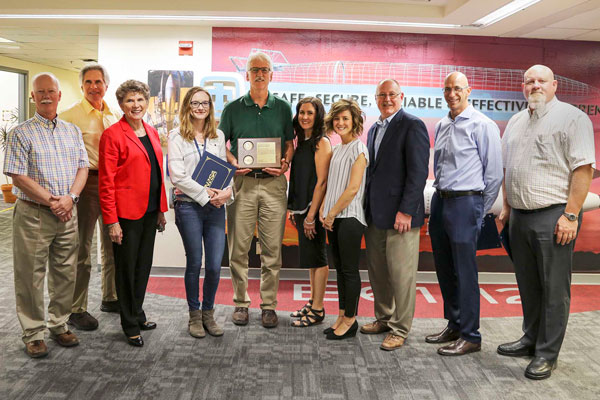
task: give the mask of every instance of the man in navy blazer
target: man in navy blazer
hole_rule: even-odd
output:
[[[424,199],[423,192],[428,174],[430,141],[425,125],[420,119],[402,110],[403,93],[398,82],[392,79],[386,79],[378,84],[375,97],[381,116],[369,131],[367,143],[371,161],[367,170],[365,203],[368,227],[365,233],[369,277],[374,297],[375,321],[361,327],[361,332],[367,334],[389,332],[381,345],[381,349],[391,351],[402,346],[411,328],[415,308],[416,280],[419,252],[420,227],[424,224]]]

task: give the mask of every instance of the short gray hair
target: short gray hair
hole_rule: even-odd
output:
[[[88,71],[97,70],[101,72],[103,76],[104,83],[108,86],[110,83],[110,78],[108,73],[105,67],[100,64],[96,63],[91,63],[86,65],[81,69],[79,73],[79,77],[80,85],[83,86],[83,79],[85,75]]]
[[[253,53],[248,57],[246,67],[246,71],[249,71],[250,66],[254,60],[260,60],[265,61],[269,63],[270,70],[273,71],[273,63],[271,57],[265,53],[260,51]]]
[[[58,90],[60,90],[60,83],[56,76],[53,73],[49,72],[43,72],[36,74],[32,79],[32,87],[33,85],[37,79],[43,76],[47,76],[51,78],[56,85]]]
[[[145,83],[135,80],[127,80],[118,87],[116,91],[116,96],[119,104],[123,104],[122,103],[127,94],[132,93],[138,93],[142,94],[144,98],[148,101],[150,96],[150,91],[149,86]]]

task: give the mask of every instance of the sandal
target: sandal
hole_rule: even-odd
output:
[[[313,299],[310,299],[302,308],[296,311],[291,313],[290,316],[294,318],[300,318],[307,314],[310,310],[313,303]]]
[[[294,327],[306,327],[314,325],[321,323],[324,319],[325,315],[324,308],[320,310],[316,310],[311,307],[309,307],[308,313],[302,316],[300,320],[294,321],[290,324]]]

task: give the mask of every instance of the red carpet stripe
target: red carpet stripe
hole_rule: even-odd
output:
[[[516,285],[498,284],[481,284],[481,317],[499,317],[522,316],[519,294]],[[415,318],[443,318],[443,305],[440,290],[438,284],[417,284],[417,294]],[[278,295],[278,311],[292,311],[301,307],[308,299],[310,292],[308,281],[297,281],[281,280]],[[571,313],[591,311],[600,309],[600,287],[592,285],[572,285]],[[185,299],[185,291],[183,278],[151,277],[148,286],[148,292],[161,295]],[[359,304],[359,316],[373,316],[373,301],[371,288],[368,282],[363,282],[361,296]],[[222,279],[216,297],[216,304],[233,305],[233,291],[230,279]],[[337,314],[337,293],[335,282],[330,280],[325,297],[325,307],[327,314]],[[249,280],[249,295],[252,301],[251,308],[260,308],[259,280]]]

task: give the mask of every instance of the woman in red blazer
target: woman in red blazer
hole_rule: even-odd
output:
[[[115,278],[120,307],[121,324],[129,344],[140,347],[144,345],[140,330],[156,329],[156,323],[148,321],[142,307],[152,263],[156,230],[163,231],[166,223],[164,212],[168,210],[163,179],[163,156],[157,131],[142,120],[146,112],[149,98],[149,87],[144,83],[129,79],[118,87],[116,94],[119,104],[124,113],[122,119],[104,131],[101,137],[99,149],[99,196],[103,219],[103,223],[109,226],[109,234],[113,243],[116,271]]]

